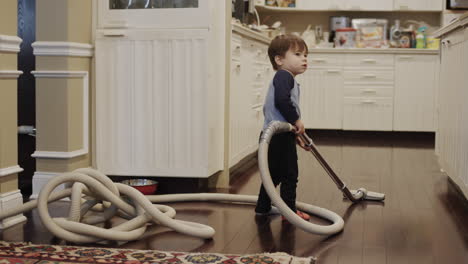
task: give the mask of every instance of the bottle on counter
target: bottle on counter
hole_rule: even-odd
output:
[[[316,42],[315,31],[311,29],[312,27],[313,26],[309,24],[305,31],[303,32],[301,36],[304,41],[305,41],[306,45],[310,48],[312,48],[316,46]]]
[[[400,27],[400,20],[395,20],[395,24],[391,27],[390,32],[390,46],[393,48],[400,48],[400,40],[402,36],[402,31]]]
[[[419,28],[416,34],[416,48],[419,49],[425,49],[427,44],[426,37],[426,32],[427,27],[424,26]]]

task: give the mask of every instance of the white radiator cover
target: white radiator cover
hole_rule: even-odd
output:
[[[216,65],[210,64],[210,50],[208,29],[195,30],[149,31],[135,32],[121,38],[98,36],[96,44],[96,166],[98,170],[111,175],[184,177],[208,177],[223,168],[223,139],[224,135],[223,116],[223,87],[216,86],[213,75]]]

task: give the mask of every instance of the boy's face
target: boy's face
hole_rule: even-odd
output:
[[[307,68],[307,53],[304,52],[306,51],[300,51],[296,49],[290,48],[286,53],[284,57],[278,56],[275,58],[276,62],[280,69],[286,70],[290,72],[295,76],[299,74],[301,74],[305,72]]]

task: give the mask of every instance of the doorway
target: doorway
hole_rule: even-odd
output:
[[[23,125],[31,126],[35,127],[35,79],[31,72],[35,70],[35,58],[31,44],[36,40],[36,0],[18,0],[18,35],[22,40],[18,57],[18,69],[24,73],[18,77],[18,126]],[[19,173],[18,184],[24,199],[28,199],[32,192],[32,178],[36,169],[36,161],[31,156],[35,150],[35,137],[31,135],[23,135],[18,134],[18,165],[25,170]]]

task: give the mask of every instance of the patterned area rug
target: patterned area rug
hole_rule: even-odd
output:
[[[153,250],[143,250],[100,248],[81,247],[73,246],[38,245],[22,242],[6,242],[0,241],[0,264],[64,264],[81,263],[138,264],[142,263],[175,264],[311,264],[315,263],[315,258],[301,258],[292,256],[285,253],[270,253],[247,255],[231,255],[208,253],[165,252]]]

